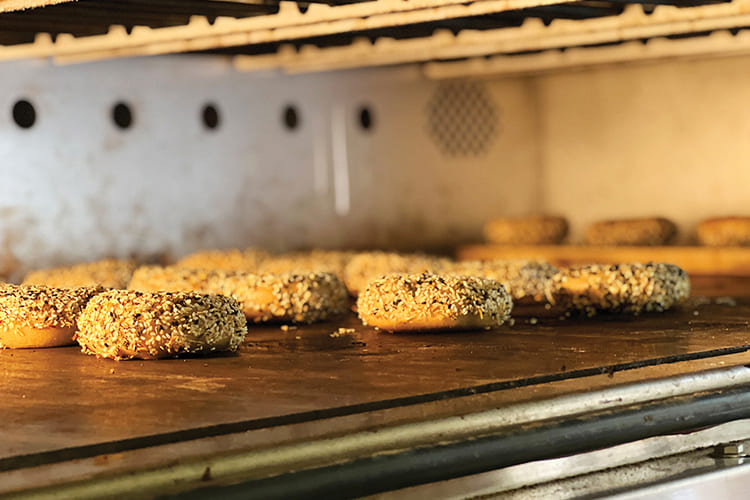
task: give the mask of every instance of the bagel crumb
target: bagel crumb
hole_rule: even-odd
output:
[[[735,299],[731,297],[717,297],[714,302],[718,305],[724,305],[728,306],[733,307],[737,305],[737,303]]]
[[[329,334],[329,337],[333,338],[337,338],[345,335],[350,334],[356,333],[356,330],[353,328],[349,328],[339,327],[338,330]]]

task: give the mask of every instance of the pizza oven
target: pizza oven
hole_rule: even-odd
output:
[[[706,218],[749,214],[747,158],[750,116],[743,106],[750,88],[750,1],[389,0],[297,2],[268,0],[0,0],[0,277],[18,283],[29,270],[110,257],[165,264],[199,249],[257,247],[280,253],[311,248],[427,252],[464,259],[538,258],[562,265],[591,262],[672,262],[690,273],[693,289],[687,304],[659,316],[575,318],[526,314],[496,331],[392,335],[367,329],[354,315],[315,325],[252,327],[239,355],[152,361],[113,362],[84,356],[75,348],[0,351],[6,438],[0,446],[0,494],[22,497],[166,497],[577,498],[653,498],[684,494],[738,499],[748,476],[744,443],[750,436],[750,251],[745,247],[705,247],[696,242],[695,227]],[[584,245],[585,228],[599,219],[666,217],[678,226],[674,243],[655,247],[609,247]],[[566,217],[570,233],[561,245],[494,245],[484,239],[482,228],[492,218],[550,214]]]

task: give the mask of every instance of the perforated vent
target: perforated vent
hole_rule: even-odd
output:
[[[440,150],[451,156],[478,156],[486,152],[500,129],[499,114],[495,104],[481,84],[469,82],[450,82],[441,84],[428,103],[427,113],[429,133]]]

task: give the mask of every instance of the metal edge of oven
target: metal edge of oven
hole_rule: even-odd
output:
[[[54,498],[151,497],[167,495],[184,498],[216,497],[233,498],[358,497],[488,473],[495,474],[505,470],[504,487],[520,487],[710,447],[724,442],[750,439],[750,367],[734,366],[523,403],[466,415],[429,420],[262,449],[239,450],[220,456],[202,457],[187,463],[171,463],[142,470],[129,470],[70,483],[64,482],[6,495],[15,498]],[[549,460],[563,461],[550,468]]]

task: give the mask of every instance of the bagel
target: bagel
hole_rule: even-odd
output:
[[[184,354],[205,354],[224,351],[237,351],[247,332],[246,321],[236,301],[230,297],[184,292],[142,292],[130,290],[113,290],[95,296],[88,304],[79,317],[76,339],[84,352],[101,358],[122,359],[155,359],[175,357]]]
[[[551,304],[561,306],[570,311],[579,311],[591,316],[599,312],[639,314],[643,312],[662,312],[686,300],[690,293],[690,281],[686,272],[677,266],[663,263],[575,266],[561,271],[552,278],[547,295]]]
[[[356,296],[367,287],[370,281],[392,273],[399,273],[416,274],[426,272],[439,272],[444,267],[452,263],[449,259],[421,254],[403,254],[379,251],[361,253],[351,258],[344,270],[344,282],[350,294]]]
[[[510,296],[499,282],[475,277],[423,274],[392,274],[372,281],[360,295],[357,301],[358,314],[364,324],[392,332],[491,328],[501,325],[509,319],[513,304]]]
[[[498,218],[488,221],[482,229],[486,240],[491,243],[507,245],[531,245],[558,244],[562,242],[568,233],[568,223],[565,218],[557,216],[536,216],[505,218]]]
[[[112,259],[105,259],[97,261],[70,266],[36,270],[27,274],[21,284],[28,285],[41,285],[60,288],[73,288],[99,286],[110,288],[125,288],[128,284],[136,267],[136,263],[132,260]]]
[[[585,235],[586,242],[590,245],[610,245],[655,246],[667,244],[674,239],[677,233],[677,227],[670,219],[658,218],[649,218],[627,219],[601,221],[591,224],[587,229]]]
[[[88,301],[95,295],[104,291],[103,287],[84,287],[72,289],[57,288],[35,285],[22,285],[2,284],[0,288],[0,347],[11,348],[38,348],[64,346],[74,344],[74,338],[78,318]]]
[[[715,218],[704,220],[697,226],[696,231],[697,238],[700,244],[708,246],[750,246],[750,217],[743,217],[735,216],[731,217]]]

